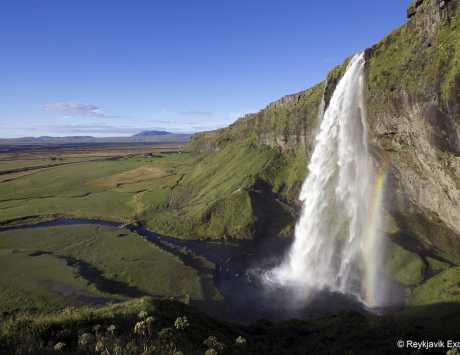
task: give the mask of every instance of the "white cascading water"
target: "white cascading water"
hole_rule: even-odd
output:
[[[265,280],[268,284],[295,288],[306,301],[316,291],[326,289],[355,296],[368,306],[378,306],[381,302],[378,294],[376,278],[380,270],[381,256],[381,240],[379,234],[381,195],[383,181],[375,171],[368,150],[368,138],[367,119],[364,95],[365,76],[364,71],[365,62],[364,53],[359,53],[352,58],[344,75],[338,84],[327,108],[323,115],[314,150],[308,168],[308,175],[301,188],[300,199],[303,203],[303,209],[295,230],[295,239],[288,255],[282,264],[265,274]]]

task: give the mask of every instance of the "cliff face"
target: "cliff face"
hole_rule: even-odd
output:
[[[265,108],[257,113],[247,115],[237,121],[228,128],[215,131],[198,134],[192,137],[192,145],[194,145],[201,151],[209,151],[214,150],[227,143],[239,141],[250,135],[256,135],[258,143],[274,147],[278,147],[284,150],[297,148],[301,146],[307,151],[311,150],[314,136],[313,131],[315,127],[321,100],[325,85],[321,83],[313,87],[298,93],[286,96],[270,104]]]
[[[460,8],[457,1],[418,0],[409,9],[410,17],[408,23],[401,27],[368,50],[368,105],[371,139],[376,156],[389,163],[390,184],[387,205],[391,207],[389,211],[396,221],[401,233],[414,240],[418,247],[433,250],[439,255],[454,260],[459,260],[460,254],[460,102]]]
[[[408,9],[408,21],[375,45],[366,50],[368,87],[367,98],[372,153],[378,163],[386,166],[388,172],[387,201],[387,233],[391,239],[387,257],[387,268],[400,283],[416,285],[451,265],[460,263],[460,8],[458,0],[416,0]],[[296,206],[296,199],[314,142],[318,113],[323,98],[326,106],[347,65],[347,61],[332,70],[325,81],[307,90],[283,98],[269,105],[260,112],[243,117],[226,129],[195,135],[192,139],[191,147],[210,156],[230,145],[236,146],[251,136],[254,150],[266,147],[278,152],[278,164],[272,164],[259,176],[276,195],[291,206]]]

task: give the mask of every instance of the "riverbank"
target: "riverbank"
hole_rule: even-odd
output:
[[[134,267],[132,263],[119,265],[115,268],[107,263],[117,263],[130,258],[129,251],[132,247],[131,243],[138,243],[143,240],[178,260],[185,267],[195,272],[195,277],[199,282],[200,293],[194,293],[187,288],[182,288],[182,294],[170,292],[169,296],[178,297],[190,296],[190,301],[201,310],[219,318],[238,322],[249,323],[262,318],[280,320],[296,317],[305,318],[312,318],[347,310],[353,310],[366,313],[364,307],[355,300],[342,295],[324,292],[316,297],[308,307],[302,307],[292,304],[290,292],[283,290],[270,290],[262,285],[258,274],[271,263],[276,263],[276,257],[289,244],[283,239],[265,241],[261,244],[248,241],[212,241],[180,239],[160,235],[149,230],[142,225],[128,225],[109,221],[85,219],[60,218],[36,223],[0,227],[0,247],[5,248],[27,248],[28,253],[35,256],[54,253],[67,261],[69,266],[78,264],[78,274],[106,297],[115,294],[116,298],[107,297],[107,302],[119,301],[126,297],[153,296],[168,296],[168,293],[155,294],[157,288],[136,287],[128,278],[120,279],[121,274],[135,274],[140,272],[149,276],[155,286],[159,277],[168,284],[176,284],[183,271],[173,269],[164,271],[165,276],[161,277],[155,267],[144,267],[147,260],[143,261],[144,268]],[[89,258],[82,251],[69,253],[69,246],[56,250],[56,238],[62,243],[69,243],[65,240],[69,227],[74,234],[71,239],[82,249],[89,233],[110,251],[110,260],[105,262],[105,252]],[[120,238],[126,242],[122,251],[118,245]],[[157,255],[147,256],[153,262]],[[112,272],[104,271],[104,267]],[[112,281],[109,276],[116,277]]]

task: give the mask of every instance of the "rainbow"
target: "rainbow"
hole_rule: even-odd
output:
[[[380,167],[375,176],[374,187],[370,200],[368,221],[367,234],[363,247],[364,261],[364,267],[365,273],[363,282],[364,302],[368,307],[375,307],[380,304],[377,291],[379,287],[377,277],[381,267],[383,257],[382,252],[383,245],[381,233],[382,225],[382,213],[383,201],[387,172],[386,165]]]

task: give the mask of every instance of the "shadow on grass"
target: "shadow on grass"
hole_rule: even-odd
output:
[[[75,268],[81,277],[94,285],[101,292],[129,297],[140,297],[145,296],[148,294],[137,288],[120,281],[106,278],[101,271],[92,265],[79,259],[67,256],[58,255],[50,252],[42,251],[36,251],[29,254],[29,256],[34,257],[44,255],[51,255],[57,258],[64,260],[68,266]],[[101,297],[94,297],[95,302],[92,301],[91,297],[81,298],[82,303],[96,303],[113,302],[112,299]],[[50,283],[50,288],[59,289],[59,287],[53,287]]]

